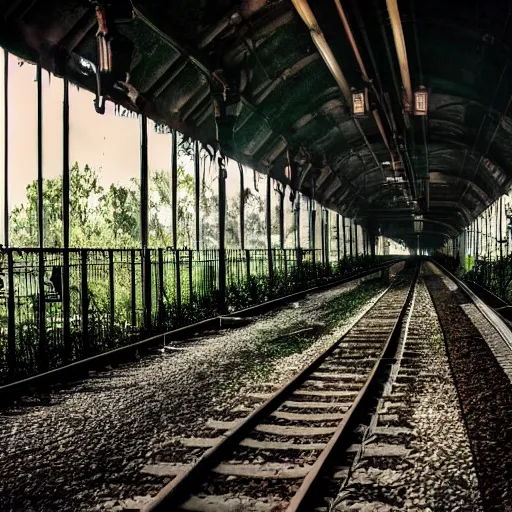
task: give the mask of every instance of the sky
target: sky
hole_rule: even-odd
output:
[[[70,84],[69,92],[70,114],[70,165],[77,161],[82,168],[86,164],[100,171],[102,186],[106,188],[112,183],[127,184],[132,177],[139,177],[140,167],[139,151],[140,137],[139,119],[125,118],[114,115],[114,104],[107,102],[105,115],[96,114],[93,103],[94,94]],[[26,186],[37,178],[37,95],[36,66],[21,61],[13,55],[9,55],[9,73],[8,77],[9,109],[8,123],[9,145],[8,151],[9,167],[8,200],[10,209],[24,202]],[[43,71],[42,75],[43,149],[43,177],[56,178],[62,173],[62,118],[63,80]],[[170,169],[171,135],[156,134],[153,128],[154,123],[148,120],[148,157],[150,170]],[[0,161],[3,171],[4,151],[3,135],[4,125],[3,98],[4,68],[4,53],[0,51],[0,96],[2,100],[0,111]],[[236,162],[229,162],[227,192],[229,196],[239,193],[239,172]],[[4,172],[0,177],[0,240],[4,241]],[[193,173],[193,160],[182,157],[180,162],[188,172]]]
[[[100,185],[107,189],[112,183],[126,184],[133,178],[138,178],[140,173],[140,130],[138,118],[125,118],[114,115],[114,104],[107,102],[105,115],[98,115],[93,106],[94,94],[70,84],[69,90],[70,118],[70,166],[77,162],[81,168],[86,164],[100,172]],[[36,66],[22,61],[9,54],[8,92],[9,96],[8,134],[9,138],[8,151],[9,173],[8,194],[9,210],[25,201],[27,185],[37,179],[37,95]],[[63,80],[54,76],[43,70],[42,74],[43,156],[43,178],[58,178],[62,172],[62,122]],[[171,135],[155,134],[153,121],[148,120],[148,160],[150,170],[170,170]],[[3,167],[5,147],[3,134],[4,126],[3,98],[4,94],[4,52],[0,51],[0,169],[0,242],[4,242],[4,192],[5,188]],[[240,182],[238,164],[232,160],[228,162],[227,197],[233,197],[239,194]],[[258,195],[265,198],[266,177],[256,172]],[[245,187],[253,189],[255,180],[253,170],[246,168],[244,172]],[[193,162],[191,158],[181,157],[180,164],[193,175]],[[287,196],[285,213],[287,224],[291,221],[291,204]],[[278,195],[273,186],[272,197],[273,205],[277,204]],[[212,178],[216,172],[213,165],[208,172]],[[301,220],[304,229],[306,222]]]

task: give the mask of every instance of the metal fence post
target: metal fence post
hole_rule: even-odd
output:
[[[10,376],[13,381],[16,376],[17,363],[16,358],[16,343],[15,320],[14,276],[13,250],[7,249],[7,260],[8,282],[8,364]]]
[[[342,229],[343,248],[343,257],[345,260],[347,256],[346,239],[346,218],[344,217],[342,217],[342,223],[343,231]]]
[[[350,242],[349,246],[350,252],[350,256],[351,262],[353,259],[353,238],[352,221],[353,220],[349,219],[349,236]]]
[[[316,262],[316,209],[314,209],[314,199],[310,199],[310,246],[312,250],[312,260],[313,272],[313,276],[315,279],[317,275]]]
[[[251,275],[250,264],[250,258],[251,260],[250,252],[249,250],[245,250],[246,262],[246,270],[247,280],[249,283]]]
[[[294,202],[294,206],[295,228],[296,238],[295,249],[299,249],[301,245],[300,240],[300,194],[297,190],[296,195],[296,197]]]
[[[136,277],[135,264],[136,254],[135,249],[130,249],[130,260],[131,258],[130,267],[130,276],[131,284],[130,288],[131,298],[131,322],[133,327],[137,326],[136,305]]]
[[[151,282],[152,284],[151,267],[151,250],[146,247],[142,250],[143,264],[143,288],[144,294],[143,298],[144,304],[144,327],[146,332],[150,332],[152,328],[152,289]]]
[[[285,238],[284,213],[285,203],[286,189],[286,185],[283,185],[283,189],[279,191],[279,238],[280,242],[279,246],[283,251],[285,247]]]
[[[180,255],[180,251],[176,249],[174,252],[175,256],[175,266],[176,288],[176,304],[178,315],[180,314],[181,310],[182,297],[181,296],[181,282]]]
[[[164,324],[164,318],[165,314],[164,307],[164,288],[163,253],[163,249],[159,247],[158,252],[158,313],[158,324],[161,328]]]
[[[114,275],[114,254],[112,249],[108,249],[109,267],[109,289],[110,323],[110,327],[112,334],[114,330],[115,320],[115,298]]]
[[[88,280],[88,270],[87,265],[88,253],[87,249],[83,249],[80,251],[81,257],[81,305],[82,327],[82,340],[83,356],[87,356],[90,355],[89,335],[89,307]]]
[[[357,223],[354,222],[355,240],[355,253],[356,259],[358,256],[358,227]]]
[[[283,249],[284,263],[284,271],[285,283],[287,287],[288,279],[288,269],[287,254],[287,250],[285,249]]]
[[[193,293],[193,272],[192,265],[193,255],[192,250],[188,250],[188,268],[189,288],[189,303],[193,302],[192,301]]]

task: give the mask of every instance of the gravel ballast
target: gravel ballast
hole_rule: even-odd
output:
[[[474,324],[476,312],[472,311],[472,320],[463,310],[470,301],[453,283],[447,283],[433,265],[429,265],[430,275],[426,276],[426,281],[434,302],[445,337],[451,365],[471,445],[485,510],[512,510],[512,386],[508,377],[500,365],[486,341]]]
[[[373,304],[384,288],[380,283],[351,283],[309,296],[276,312],[267,314],[245,327],[208,335],[111,370],[100,372],[95,376],[52,393],[42,402],[37,400],[2,411],[0,418],[0,495],[1,511],[39,511],[120,510],[127,499],[156,493],[165,481],[152,479],[140,474],[141,467],[160,460],[159,448],[174,436],[192,436],[203,428],[208,419],[228,416],[237,405],[246,401],[247,394],[261,388],[267,382],[279,384],[287,380],[300,368],[334,341]]]
[[[331,511],[356,510],[387,512],[398,510],[417,511],[466,511],[477,512],[483,510],[471,449],[448,359],[441,330],[433,304],[422,278],[420,278],[416,288],[411,314],[404,327],[404,340],[373,420],[367,428],[360,455],[352,463],[353,473],[343,485]],[[374,456],[380,450],[382,455]]]

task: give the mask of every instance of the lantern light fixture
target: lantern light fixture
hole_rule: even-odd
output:
[[[414,115],[419,116],[427,116],[428,114],[429,93],[425,86],[420,86],[414,93]]]
[[[369,108],[368,95],[368,91],[366,88],[361,90],[352,90],[352,114],[356,117],[363,117],[367,115]]]

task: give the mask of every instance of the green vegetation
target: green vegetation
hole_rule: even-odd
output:
[[[330,333],[345,322],[372,298],[384,289],[384,284],[374,281],[362,283],[355,288],[327,301],[321,307],[320,314],[314,324],[308,325],[301,321],[277,329],[273,328],[272,332],[262,334],[253,345],[244,350],[245,354],[240,359],[241,373],[247,372],[255,377],[266,378],[274,368],[274,363],[280,359],[306,350],[322,336]],[[308,330],[303,330],[308,327],[312,328]]]
[[[97,170],[86,165],[81,170],[77,162],[70,169],[70,247],[119,248],[140,248],[140,181],[133,177],[127,185],[113,184],[106,190],[101,184],[101,177]],[[171,223],[172,197],[170,177],[168,171],[156,170],[150,173],[149,216],[149,247],[172,247],[172,227]],[[10,218],[11,228],[11,245],[15,247],[38,247],[37,180],[26,186],[26,201],[12,209]],[[180,165],[178,169],[178,187],[177,220],[178,248],[195,248],[195,236],[194,178]],[[62,177],[43,180],[43,218],[45,247],[62,247]],[[204,169],[201,185],[200,222],[202,248],[216,248],[218,243],[218,201],[213,185],[206,180]],[[248,188],[245,194],[245,215],[247,246],[253,248],[265,248],[264,201]],[[226,213],[226,246],[239,247],[239,221],[240,207],[238,197],[228,198]]]
[[[12,209],[10,221],[12,246],[27,249],[13,252],[14,311],[7,311],[8,284],[5,253],[0,255],[0,382],[7,376],[7,350],[8,314],[14,316],[15,336],[15,365],[10,374],[20,378],[123,345],[152,334],[168,331],[216,315],[226,310],[234,311],[307,288],[334,277],[341,277],[368,267],[371,259],[360,257],[330,265],[320,265],[320,250],[314,265],[311,251],[276,251],[273,276],[270,280],[264,232],[265,228],[264,203],[261,195],[247,188],[244,194],[246,242],[251,251],[232,249],[226,252],[227,295],[220,297],[218,286],[218,251],[209,249],[198,251],[172,249],[171,202],[172,195],[168,172],[151,171],[150,190],[149,234],[150,246],[166,249],[152,249],[144,253],[140,248],[140,183],[134,178],[125,185],[111,184],[107,190],[100,183],[99,172],[86,165],[81,169],[76,162],[70,170],[70,246],[96,248],[85,251],[73,249],[69,252],[69,284],[70,298],[69,339],[64,340],[64,318],[62,288],[65,264],[64,253],[56,249],[62,246],[62,178],[43,180],[43,216],[45,245],[53,249],[44,251],[45,336],[41,344],[39,313],[39,251],[29,249],[38,245],[37,182],[30,183],[26,189],[26,200]],[[179,165],[177,217],[178,247],[189,248],[195,246],[194,178]],[[203,165],[201,180],[200,236],[204,247],[216,246],[218,238],[218,204],[213,181]],[[229,199],[226,214],[227,245],[239,246],[239,199],[237,195]],[[142,273],[148,260],[150,264],[151,307],[144,310]],[[292,350],[296,343],[288,340],[280,350]]]

